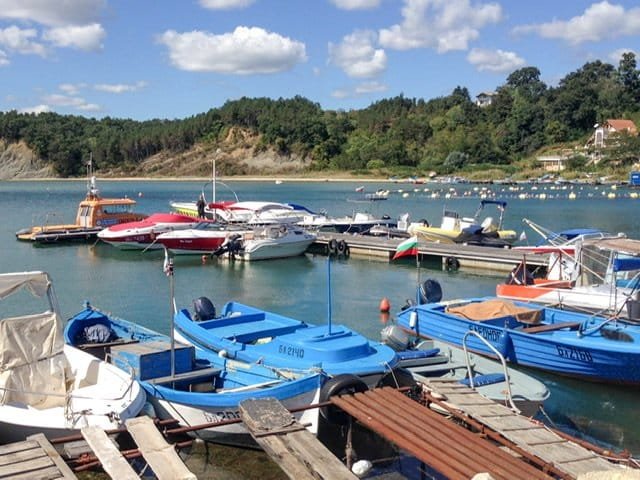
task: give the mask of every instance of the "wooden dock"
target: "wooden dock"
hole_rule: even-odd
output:
[[[597,455],[592,451],[559,435],[538,422],[517,414],[507,407],[489,400],[472,389],[451,380],[442,380],[434,379],[424,384],[426,389],[437,394],[439,398],[445,398],[447,404],[510,442],[507,446],[515,450],[519,454],[524,454],[538,458],[546,465],[553,465],[557,475],[566,478],[575,478],[589,472],[619,472],[621,467]]]
[[[506,248],[498,248],[468,245],[427,242],[419,240],[418,248],[420,260],[426,262],[440,262],[444,269],[459,268],[466,268],[499,272],[509,272],[522,261],[524,252]],[[327,254],[329,242],[333,240],[345,242],[348,247],[348,254],[352,256],[372,257],[390,261],[394,254],[397,247],[404,239],[397,239],[384,237],[330,233],[320,233],[315,242],[310,248],[311,253],[318,253]],[[548,261],[548,255],[528,255],[527,260],[527,265],[546,268]]]
[[[240,410],[241,416],[246,426],[255,440],[292,480],[357,480],[356,476],[329,451],[313,434],[306,430],[305,426],[296,421],[291,413],[279,402],[273,398],[249,399],[240,403]]]
[[[141,477],[132,467],[127,458],[133,458],[141,455],[153,472],[158,480],[196,480],[196,476],[189,471],[177,454],[174,445],[167,443],[151,418],[143,416],[125,420],[126,428],[138,446],[139,452],[128,451],[126,458],[106,432],[96,427],[83,427],[80,434],[88,446],[83,449],[85,456],[94,456],[95,460],[87,458],[87,466],[101,466],[107,475],[114,480],[137,480]],[[42,433],[28,437],[25,441],[0,446],[0,480],[55,480],[77,479],[76,475],[49,440]]]
[[[77,477],[43,434],[37,434],[29,437],[24,441],[0,446],[0,479],[24,480],[41,479],[55,480],[60,479],[76,479]]]
[[[453,480],[468,479],[479,473],[489,473],[493,479],[574,479],[587,472],[621,472],[621,466],[598,456],[594,452],[560,436],[542,426],[484,397],[468,387],[447,380],[429,382],[427,388],[448,401],[441,404],[463,413],[456,417],[458,421],[453,421],[423,404],[390,387],[379,388],[362,393],[333,397],[330,401],[360,422],[427,465],[440,475]]]

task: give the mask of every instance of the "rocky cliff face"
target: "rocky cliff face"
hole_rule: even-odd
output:
[[[9,144],[0,140],[0,180],[26,179],[33,178],[50,178],[55,176],[52,167],[41,161],[27,145],[22,142]]]
[[[219,175],[271,175],[300,173],[308,167],[310,160],[294,155],[281,155],[268,148],[259,148],[259,137],[238,129],[230,129],[228,135],[217,145],[199,144],[185,152],[178,153],[162,152],[146,159],[132,168],[115,168],[106,170],[97,165],[96,174],[103,178],[130,177],[210,177],[212,173],[212,162],[216,160],[216,169]],[[41,160],[23,143],[7,144],[0,140],[0,180],[20,179],[51,178],[56,177],[52,167]]]

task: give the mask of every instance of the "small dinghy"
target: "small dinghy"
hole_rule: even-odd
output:
[[[50,438],[76,434],[84,426],[95,426],[105,430],[119,428],[126,419],[137,416],[145,404],[145,393],[130,375],[107,363],[64,343],[62,319],[49,275],[43,271],[0,274],[0,295],[4,308],[7,297],[16,294],[15,298],[6,302],[9,307],[2,312],[24,309],[25,290],[40,299],[30,313],[15,316],[4,316],[0,321],[0,442],[18,441],[36,433],[43,433]],[[40,310],[46,296],[49,308],[40,313],[31,313],[35,309]]]

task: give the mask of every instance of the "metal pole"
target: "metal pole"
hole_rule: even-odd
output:
[[[327,257],[327,297],[328,308],[327,312],[328,318],[328,334],[331,335],[332,325],[332,309],[331,278],[331,252]]]

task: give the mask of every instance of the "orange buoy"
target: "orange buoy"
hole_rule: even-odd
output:
[[[386,325],[388,322],[390,318],[390,313],[388,312],[381,312],[380,315],[380,322],[384,325]]]
[[[391,307],[389,301],[385,296],[380,302],[379,308],[380,312],[389,312]]]

